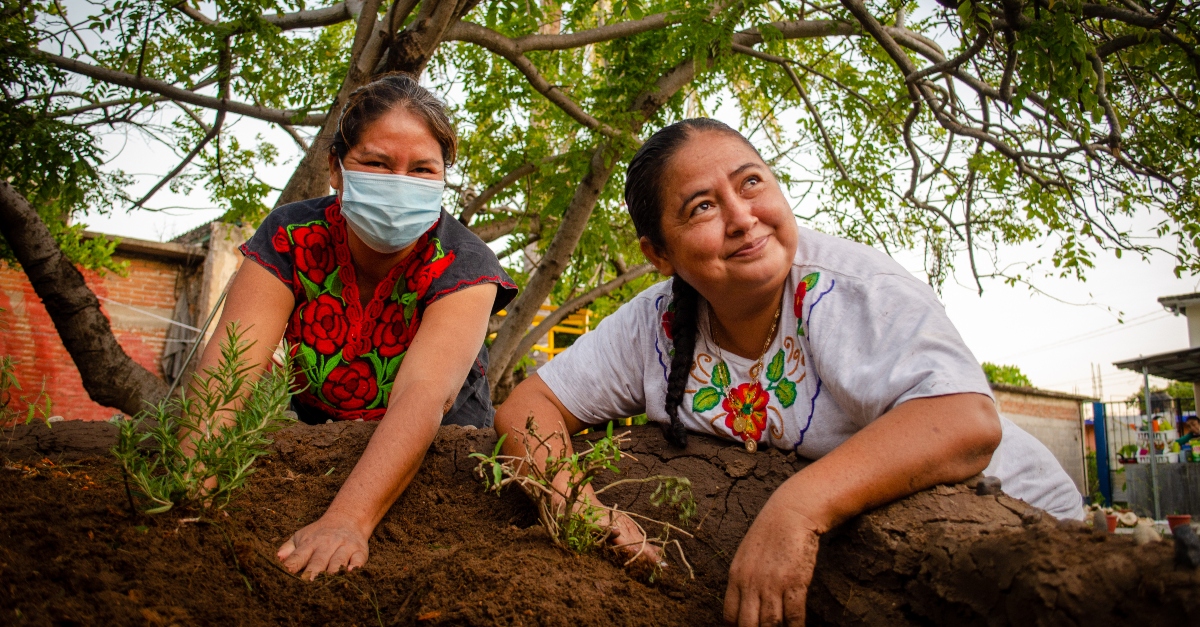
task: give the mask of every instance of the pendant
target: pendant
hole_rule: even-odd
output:
[[[747,452],[752,454],[756,452],[758,447],[757,441],[752,439],[747,439],[744,444],[745,449]]]

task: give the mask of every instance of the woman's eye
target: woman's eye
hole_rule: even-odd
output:
[[[692,211],[692,215],[694,216],[713,208],[715,205],[708,201],[704,201],[695,206]]]
[[[758,176],[749,176],[746,180],[743,187],[750,187],[762,182]]]

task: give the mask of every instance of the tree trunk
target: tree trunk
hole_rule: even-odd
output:
[[[382,39],[386,37],[384,30],[376,27],[376,16],[382,0],[367,0],[362,3],[356,24],[355,38],[351,48],[348,72],[319,133],[313,139],[308,150],[281,193],[276,205],[279,206],[298,201],[325,196],[329,190],[329,170],[327,158],[330,142],[338,128],[341,111],[351,93],[367,82],[383,50]]]
[[[63,343],[80,373],[85,390],[95,402],[132,415],[166,396],[167,384],[132,360],[116,340],[108,319],[101,311],[99,301],[86,284],[82,275],[64,255],[45,224],[29,202],[7,182],[0,180],[0,233],[4,236],[49,314]]]
[[[492,389],[498,389],[500,380],[520,356],[516,354],[519,343],[528,331],[540,307],[566,268],[581,237],[601,192],[612,174],[615,164],[616,155],[609,142],[602,142],[593,153],[587,173],[576,188],[575,193],[549,246],[520,294],[507,308],[507,315],[489,349],[489,384]]]

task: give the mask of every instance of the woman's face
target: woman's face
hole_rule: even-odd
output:
[[[388,174],[398,174],[439,181],[444,180],[444,166],[441,147],[424,120],[402,107],[390,111],[365,127],[357,144],[351,147],[342,163],[348,170]],[[341,170],[338,166],[336,155],[330,152],[330,185],[340,193],[342,186]]]
[[[723,132],[703,131],[693,133],[666,166],[662,183],[662,224],[666,250],[658,250],[644,237],[641,242],[643,251],[663,274],[680,276],[708,298],[776,288],[786,280],[797,247],[798,231],[795,219],[775,177],[756,152],[738,137]]]

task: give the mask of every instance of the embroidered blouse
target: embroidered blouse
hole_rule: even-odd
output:
[[[292,290],[296,300],[284,336],[291,347],[305,388],[294,400],[302,420],[313,415],[341,420],[380,420],[384,415],[395,376],[430,304],[467,287],[493,282],[498,287],[492,314],[506,306],[518,290],[487,245],[444,210],[438,222],[419,238],[412,252],[390,270],[363,306],[347,240],[347,227],[335,196],[290,203],[274,210],[240,250],[247,257],[268,270]],[[487,349],[483,347],[444,423],[489,426],[493,415],[486,375]]]
[[[993,395],[981,368],[957,332],[931,288],[888,257],[872,248],[801,227],[798,249],[787,281],[778,332],[760,361],[721,350],[709,335],[707,306],[699,312],[697,343],[679,416],[688,430],[742,442],[751,440],[817,460],[894,407],[913,399],[961,393]],[[645,290],[537,372],[566,408],[584,423],[594,424],[645,412],[652,422],[670,422],[664,408],[668,375],[674,348],[673,309],[670,280]],[[1003,439],[984,474],[1001,477],[1005,492],[1061,517],[1082,518],[1080,493],[1047,448],[1007,419],[1002,419]]]

